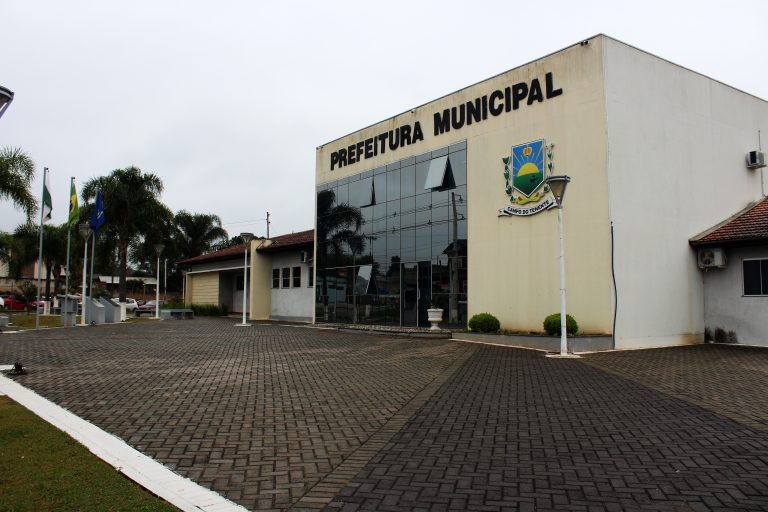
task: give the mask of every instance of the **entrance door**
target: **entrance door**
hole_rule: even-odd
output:
[[[233,291],[232,300],[233,302],[231,310],[233,313],[236,312],[242,313],[243,293],[243,275],[234,275]]]
[[[431,299],[431,263],[428,261],[415,263],[403,263],[401,267],[401,287],[400,291],[401,303],[401,325],[413,327],[418,326],[428,326],[427,313]]]

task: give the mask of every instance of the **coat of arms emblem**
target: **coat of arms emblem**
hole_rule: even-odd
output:
[[[506,187],[506,192],[509,196],[512,204],[499,211],[499,215],[531,215],[550,208],[555,205],[551,197],[547,197],[544,201],[540,202],[549,191],[549,187],[545,184],[545,164],[551,174],[553,167],[552,145],[546,146],[543,138],[511,147],[511,156],[503,158]],[[520,208],[530,203],[540,203],[535,206]]]

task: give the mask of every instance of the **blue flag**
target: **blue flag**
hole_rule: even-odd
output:
[[[103,204],[103,200],[101,191],[99,190],[96,197],[95,205],[90,221],[90,226],[97,236],[100,229],[103,225],[105,221]]]

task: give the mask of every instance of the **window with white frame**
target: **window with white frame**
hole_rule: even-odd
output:
[[[282,288],[290,288],[290,269],[289,267],[286,267],[282,268]]]
[[[272,288],[279,288],[280,286],[280,269],[278,268],[274,268],[272,274]]]
[[[299,266],[295,266],[297,267],[292,267],[292,287],[296,288],[301,286],[301,267]]]
[[[746,259],[742,261],[743,269],[743,292],[745,296],[768,296],[768,259]]]

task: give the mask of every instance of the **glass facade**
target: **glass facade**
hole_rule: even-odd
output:
[[[316,321],[411,326],[428,326],[427,309],[432,305],[443,309],[443,324],[465,325],[467,320],[467,165],[466,141],[370,170],[317,187],[316,237]]]

